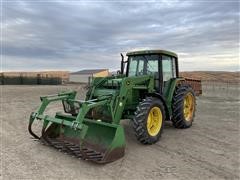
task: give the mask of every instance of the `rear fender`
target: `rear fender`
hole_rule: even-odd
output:
[[[166,109],[168,110],[168,115],[169,117],[167,118],[171,119],[172,113],[172,101],[174,93],[175,90],[177,85],[183,81],[184,81],[184,78],[174,78],[170,80],[168,84],[167,83],[165,87],[164,88],[163,95],[161,96],[165,99],[165,103],[167,107]]]

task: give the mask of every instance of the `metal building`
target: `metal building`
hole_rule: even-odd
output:
[[[70,72],[69,80],[70,82],[81,83],[87,83],[89,80],[89,78],[94,77],[105,77],[109,75],[109,70],[107,69],[85,69],[87,70],[82,70],[77,72],[71,73]]]

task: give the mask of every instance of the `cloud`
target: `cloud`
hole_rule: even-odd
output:
[[[3,1],[3,19],[2,24],[3,32],[2,45],[3,55],[2,70],[33,70],[56,69],[77,70],[85,68],[108,68],[114,70],[119,68],[120,60],[119,53],[139,49],[164,49],[171,50],[179,54],[180,58],[180,66],[182,70],[223,70],[239,70],[239,1],[203,1],[199,2],[195,1],[145,1],[141,2],[137,1],[98,1],[86,1],[82,2],[70,1],[29,1]]]

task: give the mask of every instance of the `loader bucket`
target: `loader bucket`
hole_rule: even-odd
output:
[[[61,124],[52,122],[48,128],[44,129],[43,128],[41,140],[46,144],[50,145],[56,148],[60,151],[67,153],[81,159],[92,161],[99,163],[106,163],[114,161],[124,156],[125,144],[125,140],[124,131],[122,126],[94,120],[84,119],[83,128],[80,130]],[[74,116],[58,113],[57,113],[55,117],[56,119],[60,119],[64,122],[72,122],[75,120]]]
[[[113,121],[110,122],[105,120],[103,116],[101,120],[87,115],[94,108],[103,106],[110,104],[111,96],[103,96],[97,99],[92,99],[88,101],[83,101],[75,100],[76,91],[71,91],[69,92],[64,92],[57,94],[40,97],[42,103],[38,110],[30,115],[29,124],[28,128],[29,132],[34,138],[39,139],[45,144],[53,146],[59,150],[85,160],[93,161],[99,163],[106,163],[114,161],[124,156],[125,144],[125,139],[123,127]],[[62,101],[65,114],[60,112],[53,116],[49,116],[44,113],[47,106],[52,102]],[[43,123],[41,138],[32,131],[32,125],[35,120],[41,120]]]

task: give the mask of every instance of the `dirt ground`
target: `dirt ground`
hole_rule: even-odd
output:
[[[104,165],[98,165],[69,156],[33,140],[27,130],[28,120],[30,113],[36,109],[40,103],[39,96],[56,93],[62,90],[71,89],[75,89],[79,92],[82,92],[79,97],[83,98],[83,87],[76,85],[70,86],[0,86],[1,90],[1,112],[0,117],[1,127],[0,131],[1,135],[1,179],[88,179],[197,179],[240,179],[239,134],[240,100],[233,97],[217,95],[217,91],[214,93],[206,93],[197,100],[197,110],[195,120],[193,126],[189,129],[181,130],[173,128],[171,123],[166,123],[163,135],[159,142],[153,145],[145,146],[138,143],[132,130],[130,121],[126,121],[122,123],[125,129],[127,146],[125,156],[121,159],[112,163]]]

